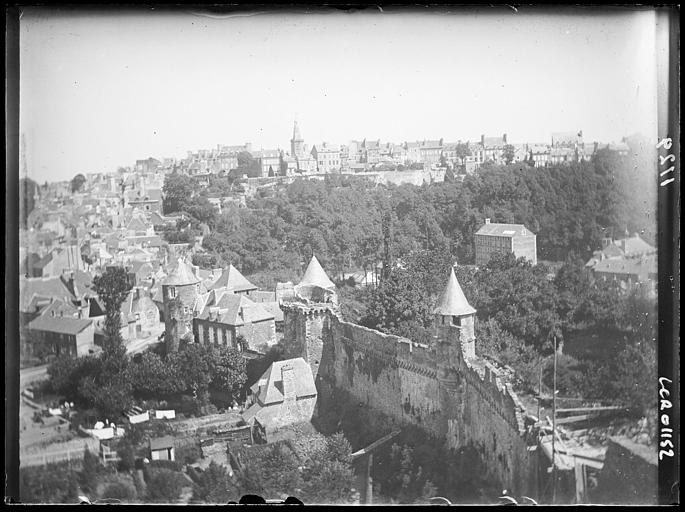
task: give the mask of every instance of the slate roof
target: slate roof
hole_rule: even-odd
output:
[[[643,258],[611,259],[607,259],[597,262],[592,269],[596,272],[600,272],[614,274],[625,274],[639,276],[648,276],[657,272],[657,263],[655,255],[651,255]]]
[[[521,224],[486,223],[475,233],[478,235],[505,236],[521,236],[534,235],[534,233]]]
[[[28,324],[28,329],[50,332],[75,335],[82,331],[92,324],[92,320],[86,319],[80,319],[69,317],[65,317],[39,316]]]
[[[331,152],[336,153],[340,151],[340,149],[338,145],[333,145],[326,143],[322,144],[318,144],[314,146],[313,151],[319,153]]]
[[[280,151],[276,150],[272,150],[266,149],[267,150],[253,151],[250,152],[255,159],[262,158],[279,158],[280,156]]]
[[[26,278],[22,276],[19,284],[20,294],[20,311],[28,311],[34,297],[51,298],[60,299],[69,302],[76,298],[73,294],[67,287],[60,277],[36,278]]]
[[[502,147],[507,144],[506,143],[503,137],[484,137],[483,140],[483,147],[488,148]]]
[[[140,235],[142,236],[129,236],[124,239],[130,244],[146,244],[150,247],[162,247],[162,241],[160,237],[156,235],[148,236]]]
[[[252,393],[256,395],[260,404],[267,405],[283,402],[284,398],[283,391],[282,370],[284,366],[292,366],[294,374],[294,381],[296,397],[301,397],[316,396],[317,393],[311,368],[303,358],[295,358],[282,361],[274,362],[251,388]]]
[[[53,312],[55,317],[75,317],[78,313],[78,309],[74,305],[69,302],[65,302],[62,300],[56,299],[49,304],[45,306],[40,310],[39,315],[53,317]]]
[[[197,318],[205,320],[210,319],[212,308],[218,308],[218,318],[210,320],[231,326],[236,326],[274,319],[274,315],[270,313],[259,304],[253,302],[243,295],[237,295],[228,290],[222,291],[214,290],[205,304]]]
[[[298,285],[299,287],[308,286],[318,286],[325,289],[334,289],[335,285],[328,277],[315,256],[313,255],[302,279]]]
[[[264,302],[258,303],[262,308],[274,317],[275,322],[284,322],[284,314],[277,301],[270,301],[268,302]]]
[[[33,269],[38,267],[37,263],[42,259],[38,254],[34,253],[29,253],[28,255],[21,259],[19,273],[22,275],[27,273]]]
[[[614,242],[619,248],[623,250],[624,254],[628,256],[639,254],[648,254],[656,251],[656,249],[645,241],[636,233],[633,237],[627,238]]]
[[[459,316],[475,314],[476,310],[469,304],[458,282],[452,267],[448,282],[434,310],[434,314],[439,314],[447,316]]]
[[[122,326],[123,326],[136,321],[135,317],[136,313],[143,313],[151,309],[158,311],[157,307],[152,298],[146,295],[143,295],[138,298],[135,297],[135,291],[131,290],[122,304],[121,309],[120,307]]]
[[[178,286],[196,284],[200,282],[200,280],[194,273],[192,267],[182,260],[179,260],[177,265],[166,279],[161,283],[164,285]]]
[[[219,278],[211,285],[210,289],[225,287],[229,288],[237,292],[252,290],[257,290],[257,287],[249,281],[231,264],[228,268],[224,270]]]
[[[250,293],[250,299],[254,302],[258,303],[275,302],[275,292],[263,291],[255,291]]]
[[[552,145],[563,144],[574,144],[578,142],[581,138],[581,133],[572,131],[570,132],[560,132],[552,133]]]
[[[146,196],[152,201],[161,201],[162,199],[162,191],[159,189],[153,188],[151,188],[146,191]]]
[[[135,218],[131,219],[127,226],[128,231],[129,230],[136,231],[147,231],[148,226],[147,226],[145,222],[138,218]]]

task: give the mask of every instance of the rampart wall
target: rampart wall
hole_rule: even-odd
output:
[[[414,424],[432,436],[445,441],[446,447],[457,449],[470,445],[476,448],[489,469],[490,476],[497,479],[503,487],[517,493],[536,494],[531,487],[536,481],[535,452],[528,451],[524,408],[515,394],[502,379],[498,370],[489,363],[478,358],[464,358],[459,343],[458,329],[454,326],[442,330],[430,346],[344,321],[333,311],[312,314],[311,307],[289,307],[285,315],[285,338],[295,350],[304,350],[301,354],[312,353],[311,346],[319,344],[321,349],[316,381],[320,400],[326,400],[328,386],[344,390],[362,404],[387,416],[399,424]]]

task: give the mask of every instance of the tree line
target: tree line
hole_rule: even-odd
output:
[[[626,232],[638,232],[652,244],[655,236],[656,184],[648,154],[637,149],[645,144],[629,140],[634,149],[627,157],[605,148],[597,151],[592,161],[538,169],[524,163],[500,166],[484,165],[473,175],[424,186],[400,185],[377,186],[357,176],[330,175],[322,181],[299,178],[288,186],[274,191],[262,191],[243,208],[231,205],[218,212],[208,200],[208,193],[231,195],[235,183],[231,177],[212,176],[209,187],[198,189],[190,177],[180,174],[168,174],[164,187],[164,209],[165,213],[186,212],[189,218],[165,235],[169,240],[190,240],[200,233],[200,225],[205,224],[211,232],[203,238],[203,246],[213,263],[223,264],[231,262],[245,274],[264,272],[299,272],[314,252],[325,268],[337,274],[354,269],[369,269],[382,259],[384,226],[392,232],[390,253],[399,258],[417,250],[448,252],[462,264],[474,263],[474,235],[488,217],[494,222],[523,224],[536,234],[539,260],[563,261],[571,254],[587,259],[607,234],[619,238]]]

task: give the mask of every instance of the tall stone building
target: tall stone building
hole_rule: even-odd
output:
[[[192,267],[185,261],[179,260],[177,266],[162,283],[163,300],[165,315],[165,343],[169,352],[174,352],[178,350],[181,339],[193,335],[193,322],[195,302],[200,293],[201,280],[194,274]]]
[[[474,238],[475,248],[475,263],[479,266],[486,265],[495,253],[513,253],[516,258],[524,257],[530,261],[533,265],[537,265],[536,235],[522,224],[511,224],[491,223],[489,219],[485,219],[485,224],[476,233]]]

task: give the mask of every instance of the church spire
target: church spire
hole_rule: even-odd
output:
[[[294,121],[293,136],[293,141],[301,141],[303,140],[300,133],[299,127],[297,121]]]

